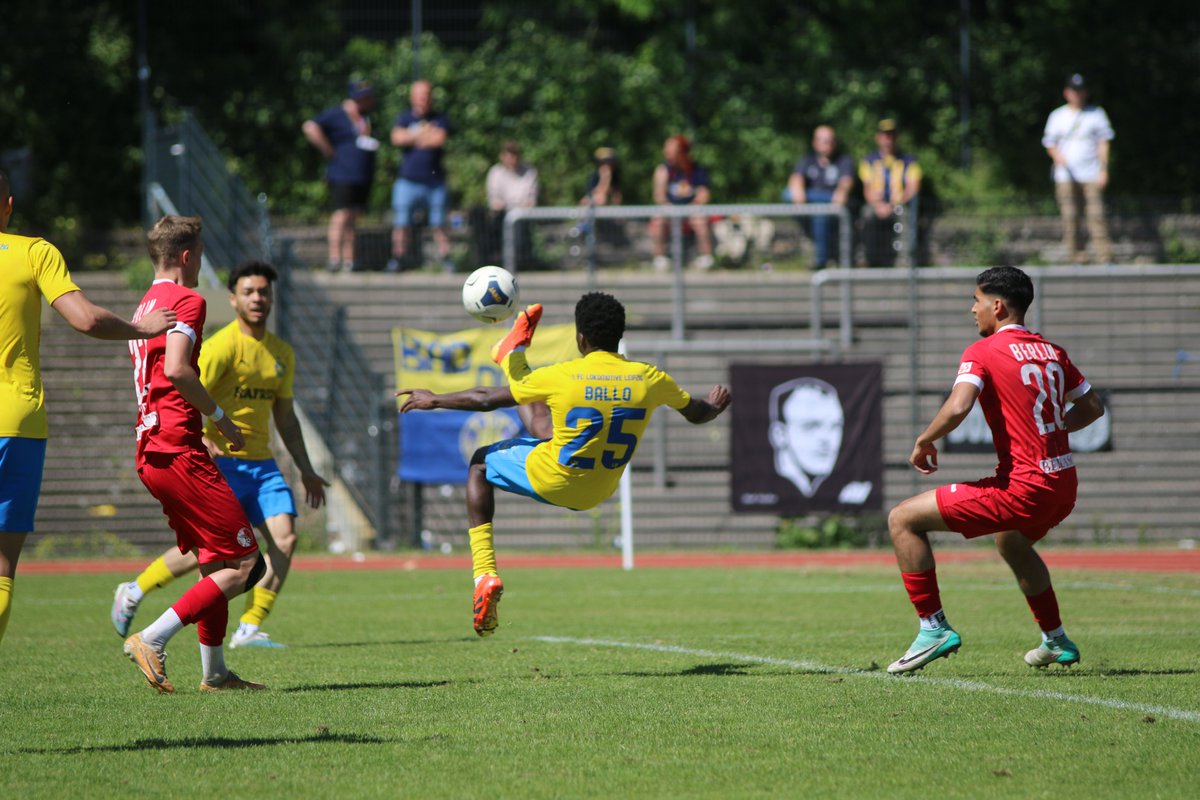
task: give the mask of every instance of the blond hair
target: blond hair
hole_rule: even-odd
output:
[[[168,215],[159,219],[147,236],[149,256],[156,267],[163,266],[168,262],[179,258],[185,250],[195,250],[201,241],[202,219],[198,215],[189,217]]]

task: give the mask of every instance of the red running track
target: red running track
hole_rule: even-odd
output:
[[[651,552],[635,554],[637,568],[818,568],[868,566],[895,566],[894,556],[888,551],[845,551],[823,552],[774,551],[757,553],[735,552]],[[1119,572],[1185,573],[1200,574],[1200,550],[1049,550],[1040,551],[1049,568]],[[452,569],[470,571],[470,559],[464,555],[371,555],[358,560],[347,556],[299,556],[293,567],[303,571],[406,570]],[[505,569],[621,568],[620,555],[580,554],[505,554],[500,559]],[[144,560],[28,561],[21,561],[18,571],[22,574],[52,574],[139,573],[148,562]],[[975,562],[999,558],[992,550],[944,551],[937,552],[938,563]]]

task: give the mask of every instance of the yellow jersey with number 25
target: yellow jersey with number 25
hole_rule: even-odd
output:
[[[629,360],[616,353],[598,350],[573,360],[530,371],[523,352],[513,353],[503,363],[510,380],[510,390],[519,404],[546,401],[553,418],[553,437],[535,448],[525,463],[532,488],[548,502],[578,511],[596,506],[614,493],[624,469],[633,456],[655,408],[665,405],[678,410],[687,406],[691,398],[669,374],[648,363]]]

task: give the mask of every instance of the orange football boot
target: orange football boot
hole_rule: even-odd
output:
[[[518,314],[510,332],[492,348],[491,355],[494,362],[500,364],[517,346],[528,346],[531,342],[537,325],[541,317],[543,309],[541,304],[533,304]]]
[[[474,589],[474,630],[480,637],[492,635],[498,626],[498,606],[503,593],[503,583],[497,575],[484,575]]]

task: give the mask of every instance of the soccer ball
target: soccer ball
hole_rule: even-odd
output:
[[[492,324],[506,320],[514,313],[519,296],[519,289],[516,278],[504,268],[497,266],[484,266],[471,273],[465,281],[462,292],[462,300],[465,310],[473,317],[482,322]]]

